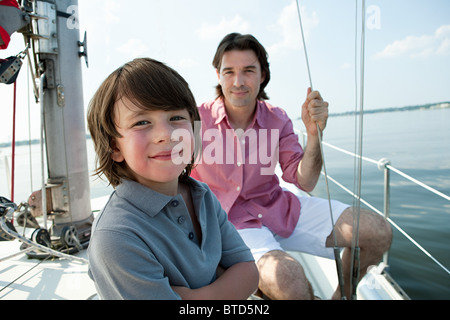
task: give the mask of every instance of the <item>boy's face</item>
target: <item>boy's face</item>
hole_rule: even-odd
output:
[[[165,186],[177,186],[179,176],[190,161],[193,153],[193,131],[190,116],[186,109],[170,111],[155,110],[157,111],[142,110],[125,97],[116,102],[114,116],[117,130],[122,137],[114,139],[112,157],[115,162],[125,162],[130,172],[138,182],[152,189],[164,193]]]

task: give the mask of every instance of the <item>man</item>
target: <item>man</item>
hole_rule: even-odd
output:
[[[218,78],[217,92],[218,98],[214,101],[202,104],[199,108],[202,121],[203,152],[201,160],[191,176],[207,183],[215,194],[228,214],[229,219],[236,227],[253,254],[260,274],[259,288],[269,299],[313,299],[314,295],[300,263],[287,254],[284,250],[301,251],[334,259],[333,249],[334,241],[328,200],[311,197],[299,197],[280,187],[278,179],[274,172],[274,162],[279,161],[283,173],[282,178],[307,192],[313,190],[318,180],[322,164],[317,125],[322,132],[325,128],[328,116],[328,103],[323,100],[319,92],[308,89],[306,100],[302,107],[301,116],[308,134],[307,146],[303,151],[294,132],[292,123],[284,111],[265,102],[268,98],[264,90],[270,79],[270,73],[266,50],[253,36],[234,33],[225,36],[218,47],[213,62]],[[378,263],[384,252],[389,248],[392,236],[390,226],[380,215],[361,209],[359,242],[360,252],[360,277],[364,276],[368,267]],[[346,296],[350,296],[350,252],[352,236],[353,208],[336,201],[332,201],[336,240],[339,247],[343,247],[343,270]],[[337,299],[342,298],[338,287],[332,298]]]

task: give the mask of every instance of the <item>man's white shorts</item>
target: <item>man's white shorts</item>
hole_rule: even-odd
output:
[[[328,200],[314,197],[298,196],[301,203],[301,212],[299,220],[293,232],[288,238],[284,238],[272,232],[265,225],[260,228],[251,228],[238,230],[246,245],[250,248],[256,262],[266,253],[273,250],[290,251],[297,251],[304,252],[323,257],[334,259],[333,249],[325,247],[326,238],[332,233],[332,224],[331,220]],[[335,200],[331,200],[332,210],[334,223],[336,223],[342,212],[350,206]]]

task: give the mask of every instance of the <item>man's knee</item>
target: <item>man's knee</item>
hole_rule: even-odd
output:
[[[378,248],[383,253],[389,249],[392,241],[392,230],[389,222],[382,216],[372,211],[366,210],[361,211],[361,216],[365,218],[362,220],[365,225],[360,228],[363,228],[361,232],[365,232],[367,235],[362,238],[372,246]]]
[[[372,211],[364,209],[360,209],[359,224],[359,238],[361,247],[376,247],[384,252],[389,249],[392,241],[392,229],[390,223],[382,216]],[[356,208],[350,207],[344,211],[337,221],[335,228],[337,232],[338,244],[342,247],[348,247],[353,235],[353,232],[357,232],[353,228],[354,213],[356,213]],[[334,239],[333,234],[331,234],[327,239],[327,246],[332,245],[332,240]]]
[[[312,287],[308,280],[300,263],[284,251],[276,250],[268,252],[261,257],[257,263],[259,271],[260,277],[259,287],[263,293],[272,299],[311,299],[314,297]]]

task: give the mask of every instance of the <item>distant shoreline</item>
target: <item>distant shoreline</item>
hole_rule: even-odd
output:
[[[450,108],[450,101],[448,102],[431,103],[422,105],[399,107],[395,107],[378,109],[368,110],[364,110],[363,114],[369,114],[391,112],[398,112],[420,110],[441,109]],[[31,144],[37,144],[41,141],[38,139],[34,139],[30,141],[26,140],[16,141],[16,146],[21,146]],[[352,111],[346,111],[348,112],[334,113],[330,113],[329,116],[330,117],[349,116],[354,115],[358,112]],[[5,148],[11,146],[11,142],[0,143],[0,148]],[[86,139],[91,139],[90,135],[86,134]]]
[[[421,105],[398,107],[384,108],[378,109],[364,110],[362,114],[386,113],[387,112],[398,112],[409,111],[422,110],[441,109],[450,108],[450,102],[442,102],[438,103],[432,103]],[[328,117],[332,117],[345,116],[359,114],[359,112],[353,111],[346,111],[348,112],[334,113],[330,113]]]
[[[41,140],[37,139],[33,139],[29,141],[27,140],[16,141],[15,145],[17,146],[30,145],[39,144]],[[9,147],[11,146],[11,142],[7,142],[5,143],[0,143],[0,148],[4,148]],[[86,139],[91,139],[91,136],[88,134],[86,134]]]

